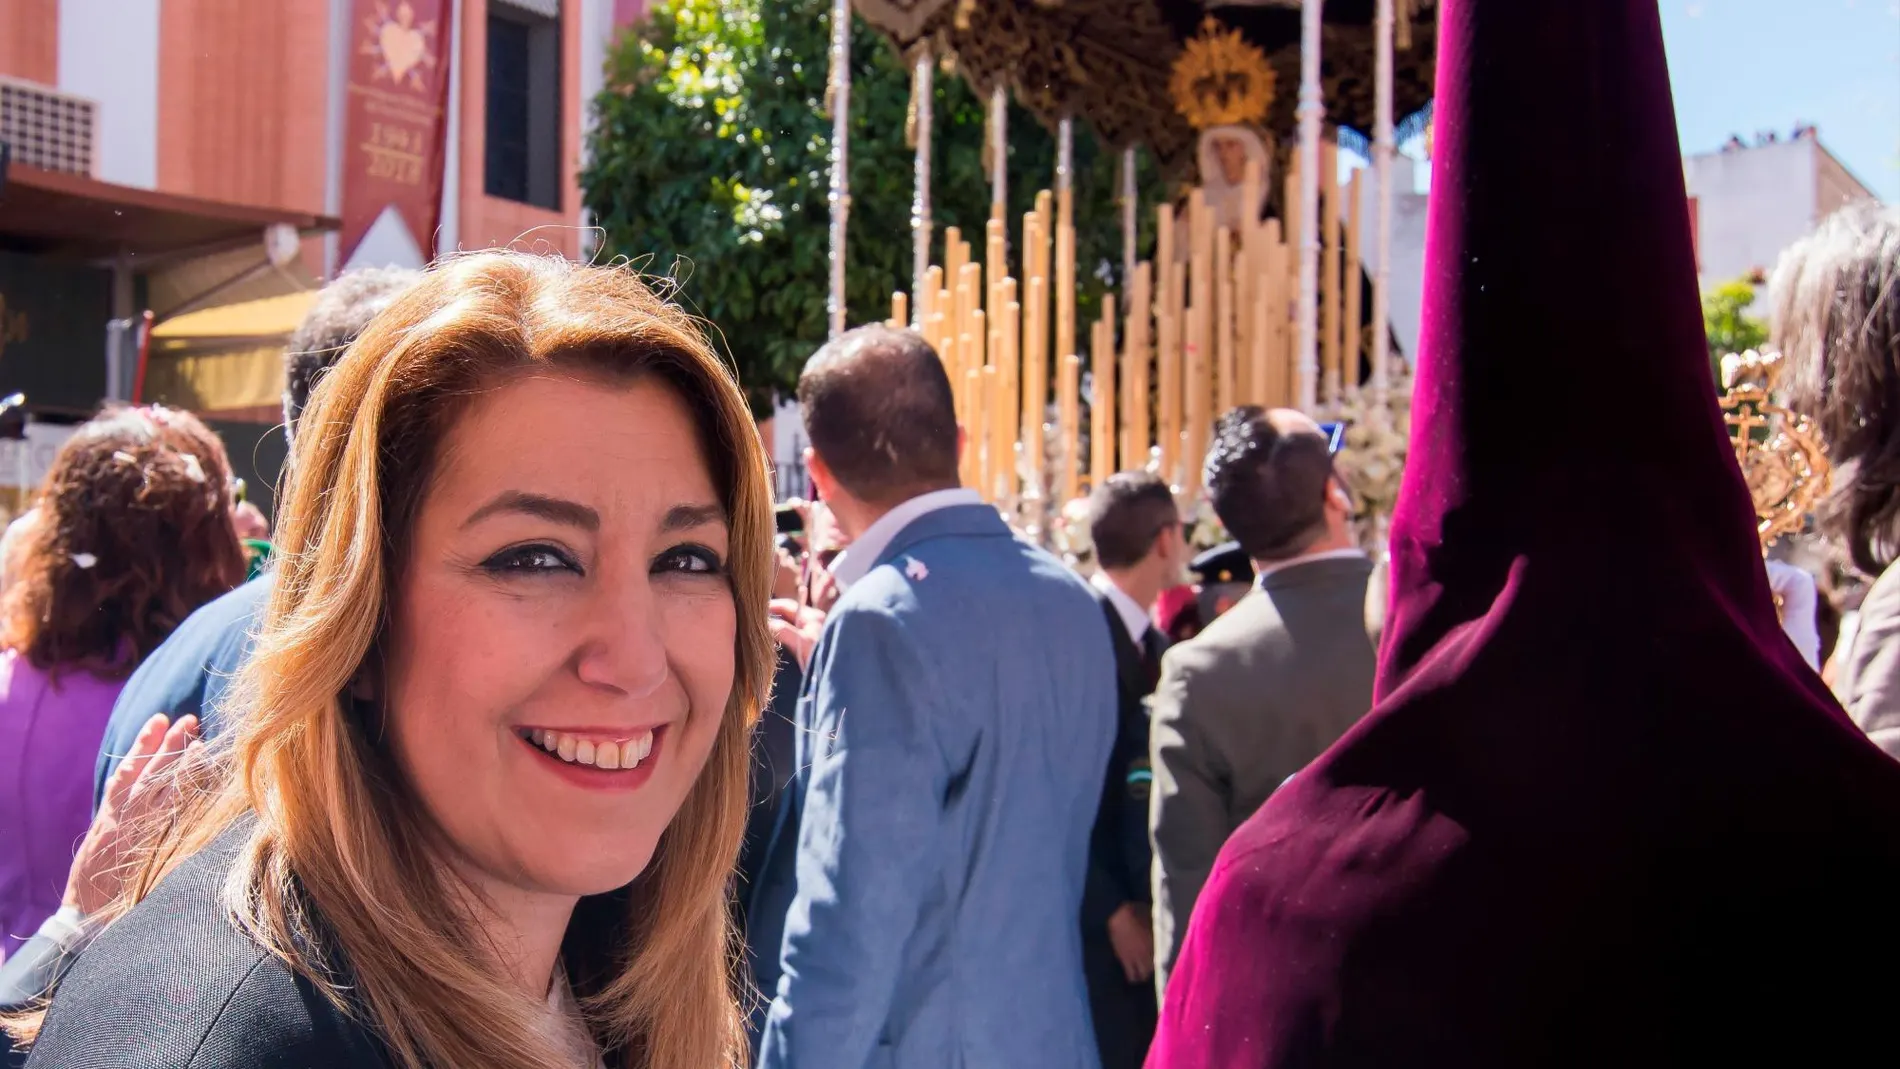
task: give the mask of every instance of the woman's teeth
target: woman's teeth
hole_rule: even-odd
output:
[[[567,763],[587,765],[606,770],[634,769],[652,752],[653,734],[650,730],[632,739],[603,741],[583,738],[569,733],[540,729],[534,729],[526,733],[527,740]]]

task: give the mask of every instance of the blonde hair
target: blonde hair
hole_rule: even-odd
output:
[[[298,434],[279,534],[276,584],[256,650],[241,682],[245,712],[198,774],[213,780],[160,834],[142,875],[110,912],[122,915],[163,875],[251,810],[259,819],[224,888],[227,905],[247,934],[376,1030],[401,1065],[556,1067],[564,1054],[534,1026],[546,1005],[511,988],[442,872],[433,827],[408,793],[370,718],[352,708],[347,689],[383,637],[395,577],[438,444],[472,392],[540,368],[618,383],[652,374],[679,391],[696,418],[730,517],[730,575],[737,611],[735,682],[710,757],[642,875],[626,889],[582,900],[569,926],[563,958],[589,1027],[613,1067],[683,1069],[738,1065],[746,1055],[727,891],[744,826],[749,732],[774,665],[766,612],[772,556],[771,503],[763,451],[739,386],[689,316],[659,298],[631,271],[498,251],[456,258],[437,267],[375,320],[321,383]],[[31,1037],[39,1021],[16,1018],[16,1032]]]

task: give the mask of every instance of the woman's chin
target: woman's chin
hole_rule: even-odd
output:
[[[515,882],[542,894],[578,897],[606,894],[632,883],[648,868],[656,849],[653,840],[623,830],[611,837],[587,836],[562,841],[552,838],[514,844]]]

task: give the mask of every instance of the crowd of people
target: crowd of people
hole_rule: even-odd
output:
[[[1852,906],[1900,880],[1900,480],[1900,211],[1852,208],[1787,253],[1773,277],[1776,340],[1838,469],[1819,529],[1871,583],[1824,666],[1814,621],[1780,616],[1707,376],[1654,0],[1527,10],[1506,0],[1448,0],[1442,17],[1430,283],[1413,452],[1388,563],[1360,550],[1333,429],[1294,411],[1240,407],[1218,418],[1201,481],[1233,544],[1197,558],[1174,489],[1151,471],[1113,473],[1090,491],[1087,575],[1039,548],[957,479],[964,438],[941,359],[917,333],[875,325],[845,332],[814,351],[797,384],[815,501],[776,503],[746,397],[695,321],[628,270],[499,250],[451,257],[426,271],[351,271],[326,286],[286,353],[288,459],[272,531],[199,419],[157,406],[111,408],[75,433],[0,551],[0,1021],[13,1063],[39,1067],[490,1066],[585,1069],[1671,1064],[1773,1054],[1829,1063],[1880,1033],[1896,936]],[[1532,397],[1517,344],[1565,299],[1557,277],[1616,261],[1620,239],[1649,245],[1640,268],[1603,272],[1612,338],[1559,341],[1608,371],[1643,434],[1581,442],[1593,401],[1574,391]],[[1588,219],[1524,224],[1498,198],[1557,163],[1596,191]],[[1519,133],[1531,82],[1575,121],[1617,133],[1617,153],[1580,138],[1529,154]],[[1641,553],[1608,552],[1632,511],[1647,520]]]

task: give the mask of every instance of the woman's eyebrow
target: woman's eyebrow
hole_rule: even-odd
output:
[[[721,504],[708,503],[704,504],[679,504],[669,509],[661,524],[661,532],[672,533],[709,525],[727,526],[729,520],[725,509]]]
[[[599,531],[600,516],[593,508],[569,500],[520,491],[505,491],[470,515],[462,526],[466,529],[491,516],[503,513],[520,513],[591,532]]]

